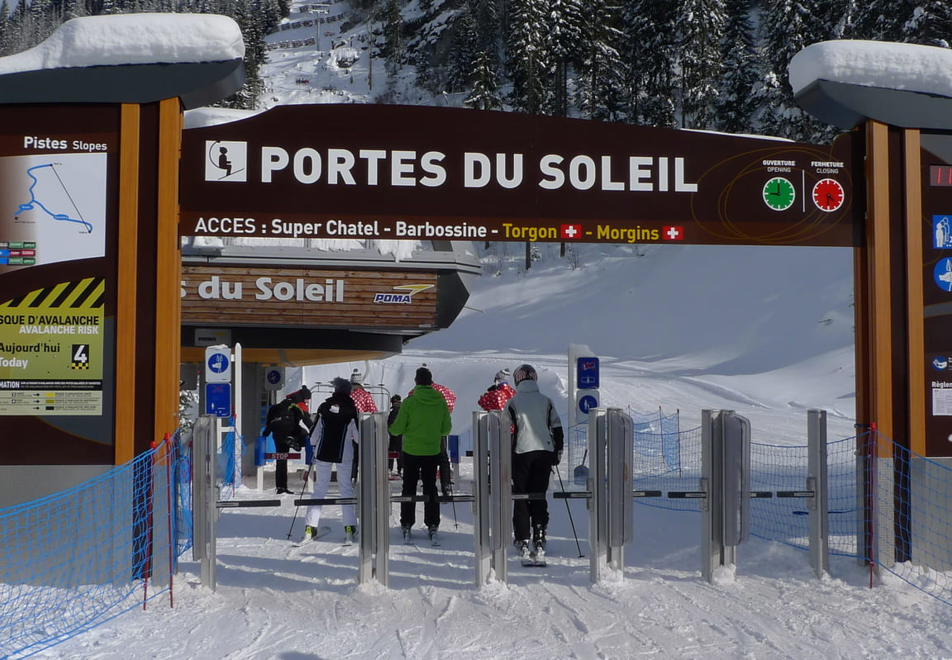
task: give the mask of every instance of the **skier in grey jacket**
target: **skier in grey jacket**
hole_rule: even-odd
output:
[[[513,424],[512,493],[544,493],[548,490],[551,468],[560,462],[563,445],[563,431],[560,419],[551,400],[539,391],[537,373],[531,365],[523,364],[514,371],[513,378],[516,385],[516,395],[507,402],[506,409]],[[546,499],[534,500],[516,500],[513,504],[513,527],[516,549],[525,556],[529,554],[530,529],[532,534],[533,554],[544,554],[547,526],[549,518]]]

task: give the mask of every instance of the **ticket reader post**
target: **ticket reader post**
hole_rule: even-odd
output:
[[[702,457],[703,473],[700,490],[707,493],[702,502],[702,575],[709,582],[713,582],[715,571],[721,566],[733,568],[736,564],[736,547],[750,536],[750,442],[751,432],[749,420],[730,411],[721,411],[715,414],[710,410],[702,410]]]
[[[484,586],[492,573],[498,581],[508,581],[507,557],[512,535],[511,446],[510,425],[504,422],[502,411],[475,411],[473,420],[474,436],[474,539],[476,559],[476,585]]]
[[[619,408],[595,409],[589,419],[589,450],[590,472],[588,488],[591,494],[589,523],[590,541],[590,576],[593,583],[598,582],[606,568],[616,571],[624,571],[624,547],[632,538],[632,477],[633,423],[630,417]]]
[[[387,412],[361,413],[360,418],[359,468],[358,517],[360,522],[359,551],[359,584],[365,584],[375,580],[384,587],[389,587],[388,567],[390,494],[388,481],[387,458],[389,437],[387,433]]]

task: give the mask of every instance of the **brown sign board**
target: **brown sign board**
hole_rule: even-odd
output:
[[[952,357],[952,135],[945,133],[922,133],[921,176],[923,196],[921,229],[923,241],[922,287],[924,308],[923,331],[925,390],[925,405],[926,455],[933,457],[952,456]]]
[[[181,236],[438,240],[731,244],[848,246],[861,245],[864,202],[861,138],[844,133],[830,147],[781,140],[570,119],[459,109],[374,105],[284,105],[242,121],[184,131],[180,186]]]
[[[0,464],[61,463],[112,463],[114,450],[115,360],[118,170],[120,112],[118,106],[21,105],[3,107],[0,125],[0,196],[6,209],[0,215],[0,417],[4,430],[0,437]]]
[[[437,327],[437,277],[435,273],[288,268],[287,269],[184,265],[182,277],[182,325],[331,328],[346,328],[350,330],[432,329]]]

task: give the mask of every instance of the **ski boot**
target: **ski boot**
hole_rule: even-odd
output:
[[[545,556],[546,534],[546,530],[544,526],[540,524],[536,524],[533,528],[533,556],[541,558]]]
[[[514,547],[517,553],[521,559],[526,560],[530,558],[530,543],[528,539],[516,539],[514,542]]]

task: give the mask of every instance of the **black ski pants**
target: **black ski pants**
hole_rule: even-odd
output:
[[[424,499],[424,524],[428,527],[438,527],[440,523],[440,507],[436,482],[436,473],[440,458],[439,455],[427,456],[420,456],[404,453],[403,458],[403,479],[402,496],[416,496],[417,484],[421,480]],[[401,502],[400,523],[402,527],[412,527],[415,522],[416,502]]]
[[[541,450],[523,453],[512,453],[512,493],[547,493],[552,464],[552,452]],[[546,498],[537,500],[514,500],[513,505],[513,531],[515,540],[527,540],[532,538],[531,529],[540,524],[544,530],[547,526],[549,517]]]
[[[276,489],[288,490],[288,464],[286,459],[275,459],[275,483]],[[276,453],[289,453],[291,448],[287,437],[272,436],[274,443]]]

